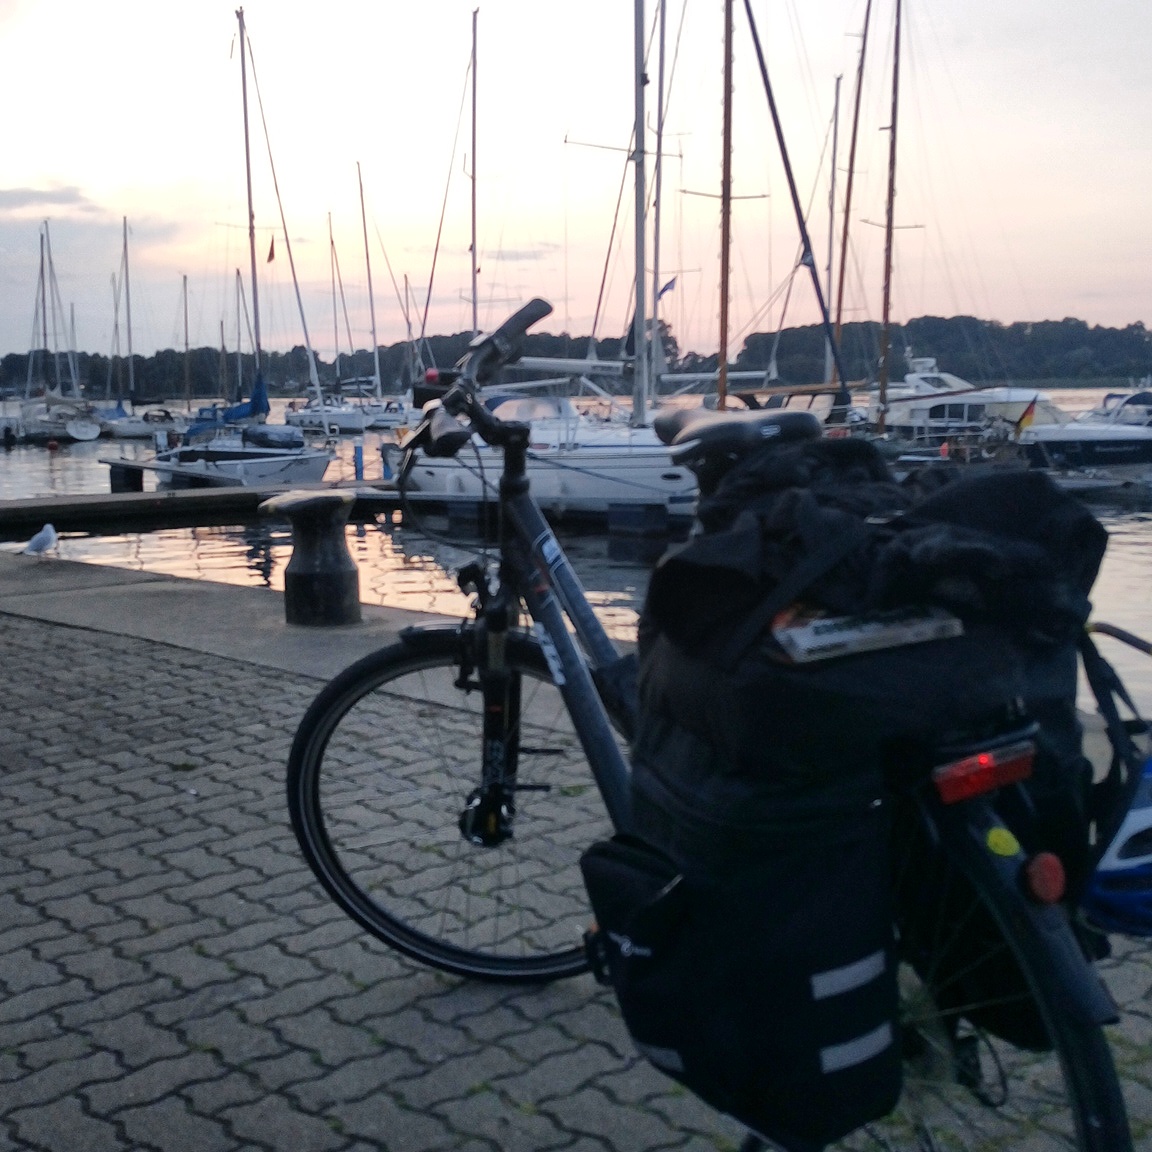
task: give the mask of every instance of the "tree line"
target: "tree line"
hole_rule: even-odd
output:
[[[1152,334],[1139,322],[1123,328],[1093,327],[1078,319],[1006,324],[969,317],[928,317],[911,320],[892,329],[889,377],[897,380],[908,371],[908,357],[933,356],[940,370],[953,373],[976,384],[1060,380],[1070,383],[1119,378],[1139,379],[1152,375]],[[247,394],[254,374],[253,356],[223,355],[220,349],[198,348],[186,353],[170,349],[132,358],[132,396],[126,358],[84,353],[11,353],[0,359],[0,387],[7,395],[23,395],[31,378],[33,393],[62,382],[69,390],[73,363],[83,393],[92,400],[178,403],[185,398]],[[814,325],[749,335],[729,366],[734,369],[768,372],[773,363],[780,383],[813,384],[825,379],[825,340],[822,326]],[[404,391],[426,366],[450,367],[467,351],[471,333],[426,337],[416,349],[406,341],[379,349],[381,379],[386,392]],[[847,378],[854,383],[877,380],[881,332],[878,322],[854,322],[842,327],[841,354]],[[592,347],[600,360],[619,357],[623,340],[532,333],[523,341],[526,356],[586,357]],[[271,392],[298,396],[309,386],[307,349],[299,345],[287,352],[262,352],[262,369]],[[346,392],[366,385],[374,373],[372,351],[363,349],[334,363],[316,362],[321,383],[328,389],[342,383]],[[668,370],[715,372],[718,357],[680,351],[674,334],[660,322]]]

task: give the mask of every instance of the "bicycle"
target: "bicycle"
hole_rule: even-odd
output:
[[[448,973],[491,981],[540,982],[578,975],[590,967],[584,938],[589,912],[577,861],[588,844],[630,824],[628,740],[635,723],[634,661],[620,654],[597,620],[555,536],[531,496],[525,474],[528,425],[501,422],[485,408],[478,390],[518,354],[519,339],[552,308],[534,299],[492,333],[475,339],[452,387],[403,444],[407,468],[417,447],[432,455],[454,455],[476,434],[503,451],[495,575],[477,561],[460,569],[458,584],[474,596],[474,616],[451,625],[408,627],[396,643],[351,665],[322,690],[301,721],[288,762],[288,800],[292,824],[304,856],[325,890],[361,927],[403,954]],[[1022,853],[984,790],[949,804],[928,786],[909,787],[897,808],[905,853],[895,879],[898,910],[931,879],[940,904],[900,923],[901,1042],[905,1063],[905,1090],[893,1115],[837,1143],[841,1149],[1054,1148],[1117,1152],[1131,1148],[1123,1098],[1104,1029],[1117,1013],[1059,904],[1031,900],[1020,884]],[[981,971],[1001,973],[1007,963],[1020,980],[1015,998],[1032,1009],[1039,1032],[1014,1045],[993,1038],[979,1023],[994,1004],[966,1002],[962,989],[981,987]],[[690,442],[702,477],[715,461],[763,443],[765,427],[788,434],[788,414],[772,410],[709,416],[705,432]],[[1021,733],[999,742],[1018,758]],[[960,761],[986,749],[956,750]],[[764,1147],[753,1135],[745,1148]]]

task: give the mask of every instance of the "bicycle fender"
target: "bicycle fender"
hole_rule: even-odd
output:
[[[443,636],[461,636],[463,632],[460,622],[452,624],[422,624],[405,627],[399,631],[398,638],[406,646],[416,652],[431,650],[438,650]]]
[[[943,848],[979,888],[991,896],[987,904],[1006,932],[1013,925],[1028,921],[1040,945],[1031,961],[1052,995],[1074,1019],[1083,1024],[1113,1024],[1119,1020],[1118,1008],[1100,977],[1079,945],[1063,905],[1042,905],[1026,896],[1020,877],[1026,859],[1014,834],[1001,822],[985,798],[952,806],[934,805],[933,815]]]

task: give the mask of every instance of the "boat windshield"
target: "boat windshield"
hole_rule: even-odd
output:
[[[490,398],[486,404],[500,419],[530,423],[544,420],[575,419],[578,414],[567,398],[551,396],[515,396],[501,395]]]

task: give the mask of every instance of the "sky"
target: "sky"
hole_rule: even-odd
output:
[[[634,119],[634,5],[626,0],[326,0],[247,0],[248,104],[262,346],[282,350],[308,341],[322,361],[370,344],[369,267],[378,343],[471,329],[471,200],[476,197],[479,328],[490,329],[529,297],[544,296],[556,310],[537,330],[614,337],[629,324],[635,268],[633,167],[627,162]],[[59,308],[48,307],[49,345],[105,354],[128,349],[127,305],[121,275],[126,220],[133,352],[182,347],[193,346],[251,347],[250,324],[238,310],[237,268],[252,312],[237,5],[205,0],[0,0],[0,354],[43,346],[35,326],[43,221],[47,223]],[[1152,68],[1152,4],[1141,0],[903,0],[891,318],[963,314],[1006,323],[1075,317],[1107,327],[1152,322]],[[715,353],[718,344],[724,0],[666,0],[666,88],[658,271],[651,208],[647,211],[645,283],[676,281],[659,304],[682,350]],[[855,86],[866,0],[750,0],[822,281],[832,252],[838,269]],[[818,319],[810,273],[797,267],[799,232],[742,1],[736,0],[734,28],[730,353],[751,333]],[[872,0],[849,228],[844,320],[880,319],[895,0]],[[654,183],[659,72],[655,0],[646,0],[648,188]],[[833,223],[829,216],[835,78],[841,76]],[[470,66],[474,11],[477,39],[475,150]],[[334,309],[333,250],[340,269]]]

